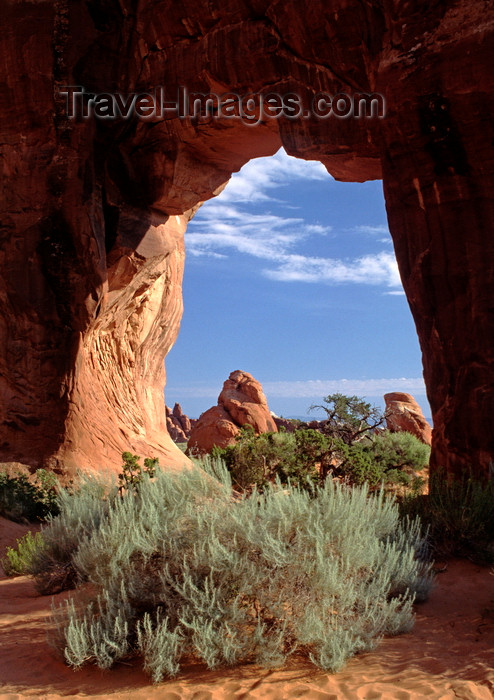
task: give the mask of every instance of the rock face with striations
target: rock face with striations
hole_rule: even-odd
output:
[[[269,410],[266,398],[260,384],[249,373],[238,370],[231,373],[228,379],[224,383],[223,388],[218,398],[218,405],[211,408],[200,416],[191,433],[187,448],[194,453],[202,453],[209,452],[214,445],[221,447],[233,444],[241,426],[248,425],[252,426],[257,434],[268,432],[277,432],[278,428]]]
[[[2,118],[0,125],[2,227],[0,231],[0,460],[68,470],[119,464],[123,449],[161,458],[163,464],[181,466],[183,458],[166,433],[163,359],[176,338],[180,322],[184,230],[195,208],[221,189],[230,176],[252,157],[271,155],[282,145],[293,156],[321,161],[336,179],[351,181],[382,178],[389,222],[402,279],[423,351],[424,375],[434,420],[432,463],[458,475],[471,465],[480,477],[489,475],[494,458],[494,235],[494,127],[489,117],[494,111],[494,4],[480,0],[370,2],[366,0],[315,0],[309,3],[266,0],[214,0],[209,3],[178,3],[174,0],[80,2],[8,0],[2,6],[3,29],[0,35]],[[127,119],[69,118],[64,87],[78,85],[90,93],[131,94],[166,86],[166,100],[174,99],[180,85],[190,92],[297,94],[306,107],[315,96],[377,92],[385,98],[385,118],[264,118],[254,127],[228,117],[183,118],[174,111],[145,119],[134,113]]]
[[[405,431],[414,435],[425,444],[431,445],[432,437],[432,428],[426,420],[420,407],[413,397],[409,394],[401,392],[392,392],[384,395],[386,407],[386,419],[387,427],[390,431],[395,432]]]

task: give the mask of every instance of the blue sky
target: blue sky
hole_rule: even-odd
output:
[[[235,369],[247,371],[262,383],[271,410],[280,416],[306,416],[308,407],[334,391],[363,396],[376,405],[383,405],[382,395],[389,391],[405,391],[414,395],[428,417],[430,413],[423,383],[420,353],[413,321],[402,289],[386,219],[381,182],[337,183],[320,163],[291,158],[281,149],[275,156],[252,160],[234,175],[222,194],[204,204],[190,223],[186,236],[187,255],[184,280],[184,314],[178,339],[167,358],[166,404],[180,403],[187,414],[194,418],[215,403],[225,378]]]

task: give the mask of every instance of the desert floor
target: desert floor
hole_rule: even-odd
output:
[[[246,698],[328,700],[353,699],[376,700],[407,700],[427,698],[432,700],[494,698],[494,570],[479,567],[467,561],[450,561],[436,579],[436,586],[427,602],[416,607],[416,623],[412,633],[383,640],[376,650],[353,658],[341,672],[331,675],[305,663],[293,662],[285,669],[273,671],[251,666],[212,671],[199,664],[183,668],[179,678],[153,686],[138,664],[120,665],[107,672],[91,667],[75,672],[66,666],[47,642],[46,631],[50,613],[51,598],[37,595],[31,580],[25,577],[7,579],[0,571],[0,700],[16,700],[27,697],[42,700],[57,700],[63,697],[120,700],[239,700]],[[0,553],[26,531],[27,527],[0,519]]]

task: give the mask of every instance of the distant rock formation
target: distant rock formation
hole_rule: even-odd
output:
[[[279,430],[280,428],[284,428],[286,432],[291,433],[299,429],[314,429],[323,432],[323,428],[327,422],[326,420],[317,421],[319,420],[304,421],[295,419],[288,419],[276,416],[272,416]]]
[[[419,405],[414,398],[409,394],[400,392],[386,393],[384,397],[386,403],[387,427],[390,431],[395,432],[406,431],[414,435],[424,443],[430,445],[432,441],[432,429],[426,420]]]
[[[241,426],[251,425],[257,434],[278,430],[276,423],[270,413],[265,395],[259,382],[246,372],[238,370],[231,373],[229,377],[225,382],[218,398],[218,405],[211,408],[202,414],[192,430],[188,444],[188,449],[194,453],[202,453],[209,452],[214,445],[221,447],[233,444]]]
[[[187,442],[190,436],[192,427],[197,421],[189,418],[183,411],[179,403],[175,403],[174,408],[172,409],[166,405],[166,417],[167,429],[170,436],[175,443],[180,443]]]

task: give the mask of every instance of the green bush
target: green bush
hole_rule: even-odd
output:
[[[430,455],[430,447],[411,434],[406,432],[392,433],[386,430],[366,437],[350,445],[339,440],[335,445],[335,454],[339,455],[339,463],[334,472],[346,477],[350,483],[359,484],[366,482],[374,488],[382,483],[411,485],[416,489],[423,485],[423,480],[414,473],[421,470],[428,464]]]
[[[17,522],[31,522],[43,520],[50,514],[56,515],[58,511],[57,497],[58,481],[54,474],[43,469],[37,469],[34,480],[30,480],[25,474],[10,476],[5,473],[0,473],[0,515]]]
[[[204,471],[196,467],[178,474],[158,472],[154,480],[145,479],[138,490],[106,502],[106,512],[99,522],[80,523],[77,550],[72,552],[72,562],[79,576],[95,585],[100,594],[87,606],[72,602],[56,611],[60,644],[67,662],[76,668],[91,661],[104,669],[133,653],[142,655],[145,667],[156,682],[179,671],[181,658],[195,656],[211,668],[224,664],[252,662],[279,667],[289,655],[297,651],[324,669],[337,670],[350,655],[374,647],[381,636],[410,629],[413,621],[412,602],[425,596],[431,584],[430,565],[423,559],[425,545],[417,522],[400,521],[397,505],[381,493],[369,494],[367,487],[351,489],[328,482],[322,488],[314,487],[312,492],[278,483],[239,498],[233,491],[229,474],[220,460],[204,460]],[[68,550],[73,548],[72,533],[63,527],[58,534],[69,538]],[[70,517],[62,508],[61,519]]]
[[[121,492],[127,489],[132,489],[137,490],[147,474],[148,478],[153,478],[159,465],[158,458],[144,458],[144,468],[140,463],[140,457],[129,452],[124,452],[122,455],[123,462],[122,471],[119,475],[119,487]]]
[[[384,430],[363,436],[348,445],[342,438],[328,436],[314,429],[299,429],[291,433],[281,432],[256,435],[250,426],[245,426],[237,437],[235,444],[222,448],[213,447],[212,456],[223,459],[232,476],[233,484],[243,489],[256,485],[260,490],[268,483],[278,479],[282,482],[308,488],[316,482],[322,483],[330,472],[352,484],[368,483],[372,487],[379,487],[382,483],[411,485],[417,488],[424,483],[415,473],[428,464],[431,449],[409,433],[394,433]]]
[[[234,445],[223,448],[214,447],[211,454],[213,458],[221,458],[231,473],[234,485],[244,489],[255,485],[261,489],[268,483],[278,479],[283,483],[290,482],[295,485],[307,485],[319,478],[316,464],[328,451],[328,439],[314,430],[300,430],[290,433],[284,431],[255,434],[252,426],[246,425],[241,430]]]
[[[34,557],[44,548],[44,541],[40,532],[33,533],[29,531],[22,537],[17,540],[15,547],[8,547],[5,556],[2,560],[2,565],[7,576],[12,576],[30,574],[32,570],[33,562]]]
[[[412,496],[405,498],[400,506],[403,514],[412,517],[420,517],[429,530],[431,546],[435,556],[460,556],[469,558],[480,564],[494,563],[494,480],[482,484],[468,476],[455,481],[449,481],[446,474],[439,472],[431,475],[429,482],[429,491],[428,495]]]

